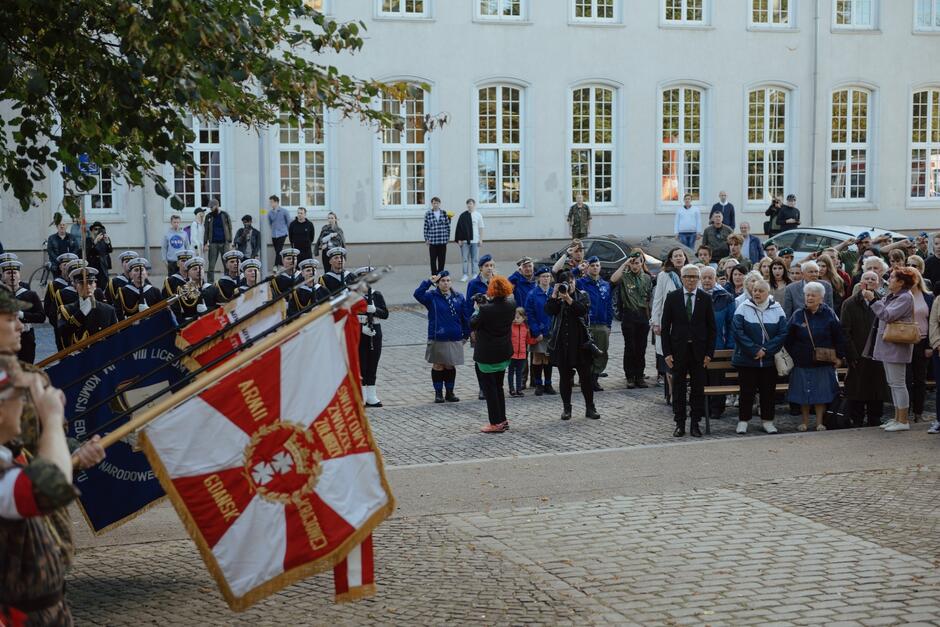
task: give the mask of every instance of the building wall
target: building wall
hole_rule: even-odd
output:
[[[940,228],[940,201],[916,204],[907,201],[911,95],[916,87],[940,84],[940,47],[940,36],[914,32],[914,0],[875,0],[876,29],[850,33],[833,28],[833,0],[791,2],[796,10],[793,27],[769,31],[749,27],[750,0],[711,0],[706,27],[673,28],[662,24],[662,0],[618,1],[621,18],[616,24],[591,26],[573,22],[569,0],[529,0],[524,21],[491,23],[476,19],[473,0],[427,0],[429,16],[421,19],[386,19],[378,15],[379,0],[327,0],[326,10],[339,20],[364,19],[368,28],[362,53],[327,58],[343,71],[368,78],[420,80],[431,85],[429,113],[447,113],[449,125],[430,134],[427,197],[442,196],[445,208],[459,212],[466,197],[475,197],[475,99],[478,86],[495,80],[524,88],[524,175],[521,207],[484,209],[487,240],[559,240],[568,234],[564,218],[570,202],[569,149],[571,88],[583,84],[602,84],[616,88],[615,192],[611,206],[595,208],[593,231],[635,235],[671,233],[673,204],[659,201],[658,138],[661,88],[675,83],[704,88],[702,206],[711,206],[721,188],[759,231],[766,202],[746,203],[745,161],[748,90],[763,84],[789,90],[786,191],[797,194],[806,224],[861,224],[903,229]],[[397,244],[420,242],[423,207],[395,211],[381,206],[375,130],[331,113],[327,127],[327,207],[337,213],[350,243],[370,243],[369,250],[399,263],[424,261],[423,246]],[[872,91],[871,190],[869,202],[831,203],[827,199],[831,91],[842,85],[864,86]],[[277,191],[276,135],[273,130],[260,135],[229,125],[223,128],[223,204],[235,220],[248,213],[259,223],[268,194]],[[168,203],[148,189],[120,189],[116,214],[91,216],[105,222],[116,247],[137,247],[158,246],[171,212]],[[23,215],[10,196],[3,196],[1,241],[10,249],[35,249],[48,233],[49,218],[62,201],[58,183],[48,182],[49,201]],[[311,216],[319,228],[326,211]]]

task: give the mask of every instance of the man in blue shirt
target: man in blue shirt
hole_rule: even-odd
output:
[[[607,367],[609,340],[613,315],[613,307],[612,292],[610,283],[601,277],[601,262],[597,256],[591,256],[586,260],[587,264],[586,275],[577,281],[577,288],[586,292],[589,296],[591,302],[589,313],[589,328],[595,344],[599,350],[595,351],[592,369],[594,391],[603,391],[597,380]]]
[[[288,232],[290,220],[288,212],[280,206],[278,195],[270,195],[269,200],[270,210],[267,216],[268,221],[275,253],[275,273],[277,273],[283,265],[281,254]]]

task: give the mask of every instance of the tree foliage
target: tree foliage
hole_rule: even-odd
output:
[[[38,186],[50,170],[60,169],[69,189],[90,191],[97,182],[78,167],[80,155],[133,185],[143,185],[148,177],[154,180],[157,192],[178,207],[182,206],[162,177],[162,164],[196,167],[185,145],[194,139],[188,115],[258,128],[275,122],[283,110],[296,119],[311,118],[326,107],[374,124],[398,125],[402,122],[372,107],[373,98],[385,92],[401,98],[405,87],[351,77],[321,60],[361,50],[364,23],[338,23],[307,6],[305,0],[3,0],[0,4],[0,144],[0,182],[15,195],[24,211],[45,197]],[[78,203],[67,197],[66,210],[74,214]]]

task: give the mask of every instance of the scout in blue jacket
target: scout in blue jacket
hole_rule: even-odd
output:
[[[544,394],[554,395],[556,392],[551,385],[552,367],[549,362],[548,349],[548,343],[552,325],[552,317],[545,312],[545,305],[551,292],[552,276],[551,267],[541,267],[535,272],[536,286],[530,291],[525,303],[526,314],[530,332],[533,338],[539,341],[531,347],[532,357],[532,367],[535,384],[535,395],[540,396]]]
[[[613,293],[610,283],[601,276],[601,262],[597,256],[592,256],[586,259],[587,264],[586,275],[576,281],[577,288],[586,292],[590,299],[589,322],[589,330],[595,344],[600,350],[594,354],[592,367],[593,385],[594,391],[604,391],[597,380],[607,367],[609,339],[613,316]]]
[[[460,401],[454,393],[456,373],[455,366],[464,364],[464,344],[470,334],[469,315],[464,298],[459,294],[452,291],[450,274],[446,270],[423,281],[414,292],[415,299],[427,308],[428,314],[428,339],[425,359],[432,364],[432,381],[435,392],[435,403]]]

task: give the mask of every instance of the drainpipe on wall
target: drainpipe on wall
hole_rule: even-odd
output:
[[[149,220],[147,206],[146,186],[141,186],[141,192],[142,200],[141,204],[142,208],[143,236],[143,256],[150,261],[152,266],[154,265],[153,260],[150,259],[149,232],[149,228],[148,224]]]
[[[812,140],[812,151],[811,162],[812,168],[810,202],[810,214],[812,218],[812,224],[816,224],[816,217],[815,213],[816,205],[818,166],[817,150],[818,124],[818,83],[819,61],[820,17],[820,0],[814,0],[814,29],[812,99],[813,103],[812,124],[813,131]]]
[[[266,275],[266,262],[267,258],[266,235],[266,182],[265,178],[266,164],[265,156],[266,152],[265,139],[267,134],[258,128],[257,132],[259,137],[258,146],[258,157],[259,169],[258,173],[259,191],[259,221],[258,228],[260,232],[261,245],[260,250],[262,273]]]

